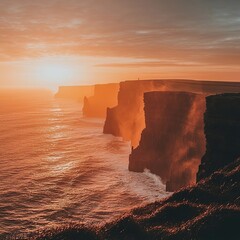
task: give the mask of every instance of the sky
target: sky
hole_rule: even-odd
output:
[[[103,82],[117,82],[129,79],[139,79],[181,78],[218,80],[229,80],[240,81],[240,0],[118,0],[0,0],[0,87],[28,86],[33,87],[54,87],[58,85],[72,85],[91,84]]]

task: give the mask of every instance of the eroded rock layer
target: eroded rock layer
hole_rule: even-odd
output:
[[[205,151],[205,140],[203,128],[203,114],[205,110],[205,97],[199,94],[184,92],[167,92],[149,92],[144,94],[146,128],[142,132],[140,143],[137,148],[132,150],[129,159],[129,170],[142,172],[146,168],[152,172],[160,176],[163,181],[167,184],[167,190],[172,191],[188,185],[195,183],[197,170],[201,158]]]

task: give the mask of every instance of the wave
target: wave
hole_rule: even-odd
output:
[[[50,225],[61,226],[64,222],[77,221],[97,223],[113,218],[140,203],[145,203],[166,196],[165,187],[157,176],[147,171],[143,173],[128,172],[128,157],[130,149],[130,144],[110,135],[102,135],[103,119],[90,119],[82,117],[81,105],[77,103],[50,100],[48,102],[29,102],[29,106],[19,106],[19,109],[27,110],[13,114],[12,108],[0,110],[0,141],[2,145],[0,152],[1,159],[0,164],[0,210],[4,209],[4,214],[0,212],[0,238],[8,234],[19,233],[23,234],[35,231],[42,226]],[[8,224],[11,219],[19,219],[12,225]]]

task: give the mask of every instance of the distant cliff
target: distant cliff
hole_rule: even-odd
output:
[[[206,152],[202,159],[201,165],[200,165],[197,179],[200,180],[207,177],[215,171],[222,168],[226,165],[234,161],[240,154],[240,94],[221,94],[223,95],[208,96],[206,102],[207,106],[205,116],[205,122],[206,148]]]
[[[146,128],[143,130],[139,146],[133,150],[129,158],[129,170],[134,171],[142,171],[146,168],[152,172],[160,176],[163,181],[167,184],[167,190],[172,191],[196,182],[196,175],[201,158],[205,151],[205,140],[203,126],[203,114],[205,110],[205,95],[183,92],[167,92],[149,92],[144,94]]]
[[[111,83],[107,84],[98,84],[94,86],[94,95],[89,97],[84,97],[83,115],[87,117],[96,117],[105,118],[106,116],[106,112],[108,107],[113,107],[118,104],[117,103],[117,96],[119,89],[119,83]]]
[[[88,85],[86,86],[60,86],[57,93],[55,95],[56,98],[70,99],[79,101],[83,102],[83,100],[85,96],[89,96],[93,95],[94,86]]]
[[[107,113],[106,119],[104,127],[104,133],[123,137],[124,140],[130,140],[133,147],[137,147],[139,143],[142,131],[145,127],[144,110],[143,96],[144,92],[155,91],[182,91],[198,93],[203,93],[209,95],[217,93],[230,92],[239,92],[240,87],[240,83],[234,82],[227,82],[187,80],[152,80],[130,81],[121,82],[118,97],[118,105],[112,108],[108,108]]]

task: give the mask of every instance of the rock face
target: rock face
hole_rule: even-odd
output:
[[[222,94],[220,95],[210,96],[206,98],[206,104],[207,106],[205,116],[205,122],[206,148],[206,152],[202,159],[197,176],[198,181],[206,177],[207,177],[215,171],[222,168],[229,163],[235,160],[240,154],[240,94]]]
[[[99,84],[95,85],[94,90],[94,95],[89,97],[84,97],[83,115],[87,117],[94,117],[105,118],[106,116],[106,112],[108,107],[112,107],[116,105],[117,103],[117,96],[119,89],[119,83],[112,83],[108,84]]]
[[[205,110],[205,98],[203,95],[184,92],[167,92],[149,92],[144,94],[146,128],[142,132],[140,143],[138,147],[132,150],[129,159],[129,170],[134,171],[141,172],[146,168],[152,172],[160,176],[163,181],[167,184],[167,190],[172,191],[196,182],[196,175],[200,160],[205,151],[205,140],[203,126],[203,114]]]
[[[202,93],[208,95],[219,93],[230,92],[239,92],[240,87],[240,83],[234,82],[220,82],[206,81],[184,80],[143,80],[139,81],[126,81],[120,83],[120,88],[118,96],[118,105],[112,108],[108,108],[107,113],[106,119],[104,127],[104,133],[113,135],[123,137],[124,140],[130,140],[133,147],[137,147],[139,143],[142,131],[145,127],[144,110],[143,96],[144,92],[155,91],[182,91],[198,93]]]
[[[79,101],[83,102],[84,97],[86,96],[90,96],[93,94],[94,86],[60,86],[57,93],[55,95],[56,98],[70,99]]]

